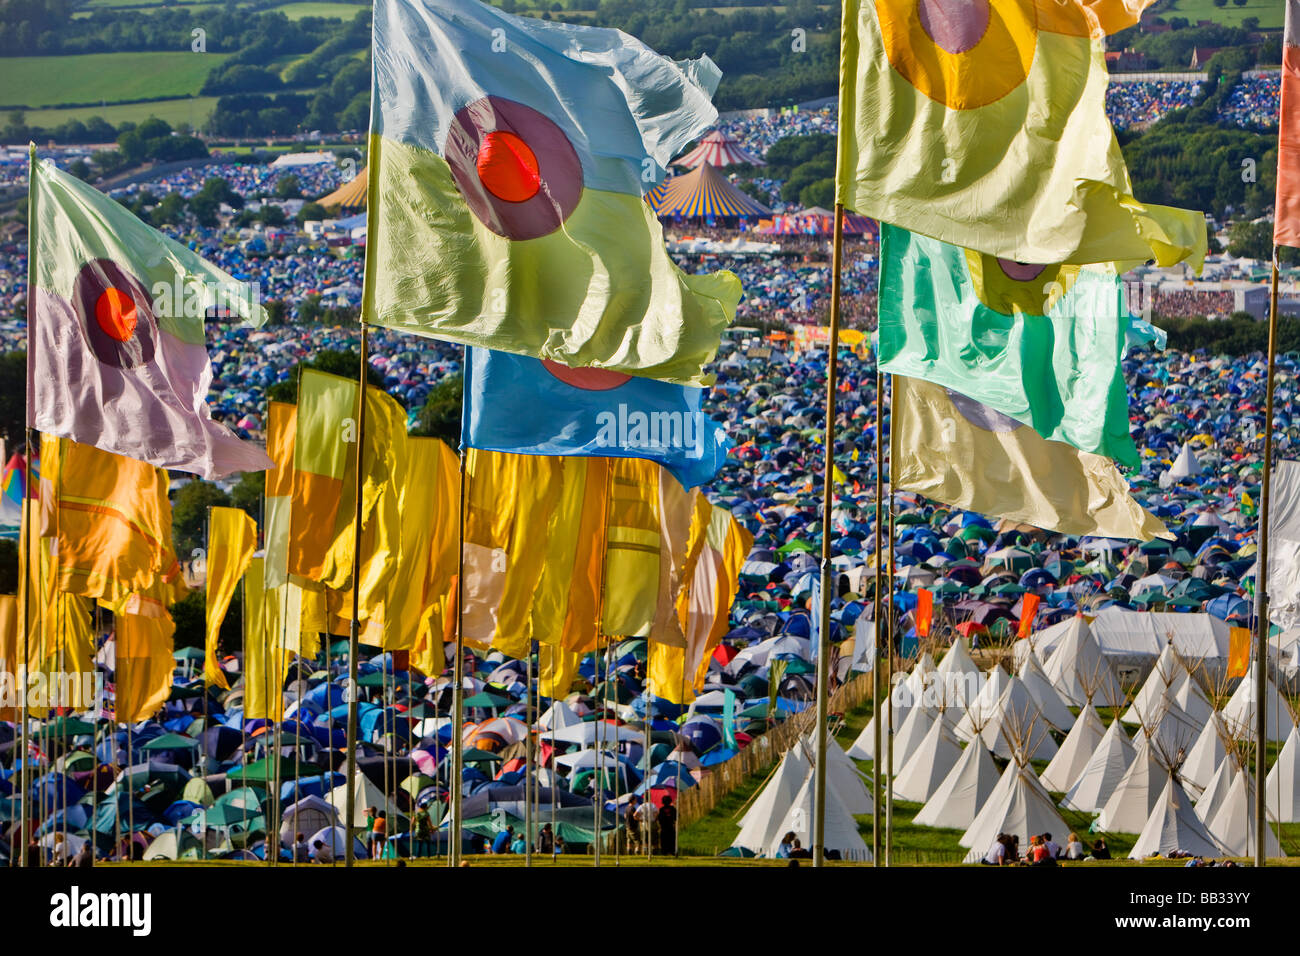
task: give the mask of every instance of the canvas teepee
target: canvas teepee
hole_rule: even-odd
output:
[[[1216,710],[1210,716],[1188,754],[1182,766],[1182,777],[1185,784],[1193,787],[1198,791],[1204,791],[1209,785],[1226,754],[1224,741],[1229,735],[1220,715]]]
[[[1068,832],[1068,827],[1060,816],[1049,795],[1038,780],[1031,767],[1012,759],[983,808],[959,840],[960,844],[971,849],[964,862],[979,862],[1000,832],[1018,836],[1023,846],[1028,846],[1031,835],[1051,833],[1060,838]]]
[[[1131,705],[1121,718],[1123,722],[1140,724],[1158,709],[1159,702],[1166,694],[1169,688],[1186,669],[1181,659],[1173,647],[1172,643],[1166,643],[1153,668],[1135,697]]]
[[[1166,772],[1157,759],[1156,750],[1146,735],[1142,733],[1135,744],[1135,758],[1102,809],[1097,821],[1098,828],[1104,831],[1115,831],[1129,833],[1141,833],[1164,785]]]
[[[1134,746],[1122,728],[1119,721],[1115,720],[1111,724],[1083,770],[1067,792],[1061,803],[1062,807],[1083,812],[1095,813],[1102,809],[1134,760],[1136,753]]]
[[[915,817],[913,822],[918,825],[962,829],[969,827],[997,784],[999,777],[998,770],[981,736],[977,733],[974,740],[964,749],[955,765]]]
[[[1266,778],[1265,785],[1265,794],[1269,815],[1283,823],[1300,822],[1300,729],[1293,729],[1287,738]]]
[[[828,786],[825,799],[824,844],[826,849],[839,850],[845,860],[870,860],[872,856],[859,833],[856,821],[840,800],[834,788]],[[812,849],[814,810],[814,776],[809,773],[794,799],[790,808],[775,829],[776,836],[765,849],[767,857],[775,856],[782,838],[788,832],[793,832],[805,848]]]
[[[927,735],[895,777],[893,792],[896,799],[920,803],[926,802],[938,789],[962,756],[961,748],[941,719],[932,723]]]
[[[941,660],[936,670],[937,685],[943,693],[945,706],[950,707],[965,708],[980,694],[985,678],[970,656],[965,638],[956,637],[951,647]]]
[[[1176,850],[1198,856],[1216,856],[1222,850],[1192,808],[1192,802],[1175,773],[1170,772],[1164,787],[1138,837],[1129,855],[1130,859],[1138,860],[1158,855],[1167,857]]]
[[[1220,807],[1206,823],[1208,829],[1227,854],[1233,856],[1254,856],[1256,841],[1255,789],[1252,775],[1239,769]],[[1271,819],[1265,827],[1265,857],[1284,857]]]
[[[1025,684],[1016,677],[1009,677],[1005,688],[988,717],[988,722],[981,733],[993,754],[1008,760],[1017,752],[1023,753],[1026,760],[1051,760],[1056,754],[1058,749],[1050,734],[1050,729],[1046,721],[1042,719],[1038,706]]]
[[[999,663],[990,670],[979,691],[966,705],[966,711],[956,726],[956,735],[963,740],[970,740],[975,735],[975,726],[986,726],[993,716],[998,701],[1011,678]]]
[[[1038,707],[1039,713],[1043,721],[1062,732],[1067,732],[1073,724],[1075,718],[1047,675],[1035,654],[1027,655],[1019,670],[1018,679],[1023,684]]]
[[[744,848],[758,854],[770,845],[775,830],[788,811],[805,780],[811,772],[812,766],[804,754],[802,746],[794,746],[784,754],[776,770],[757,796],[739,822],[741,830],[731,845]]]
[[[1234,738],[1253,741],[1256,721],[1255,696],[1257,662],[1252,661],[1249,673],[1243,678],[1222,712],[1225,725]],[[1267,739],[1272,742],[1283,742],[1295,726],[1287,706],[1281,700],[1276,686],[1270,677],[1265,675],[1266,729]]]
[[[1079,614],[1071,620],[1064,636],[1057,645],[1055,650],[1043,665],[1043,671],[1064,700],[1072,706],[1082,707],[1089,697],[1088,688],[1092,684],[1092,698],[1106,705],[1117,706],[1124,698],[1124,692],[1111,664],[1105,657],[1092,634],[1085,618]]]
[[[1040,777],[1040,781],[1049,791],[1065,793],[1083,772],[1106,733],[1106,728],[1092,703],[1088,701],[1080,712],[1065,740]]]

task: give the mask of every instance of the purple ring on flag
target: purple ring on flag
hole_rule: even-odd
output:
[[[1022,423],[984,404],[974,400],[951,389],[945,388],[945,392],[955,407],[969,423],[980,429],[996,433],[1009,433],[1020,427]]]
[[[109,259],[97,258],[84,263],[73,285],[72,303],[87,343],[98,360],[118,369],[133,369],[153,360],[156,349],[156,321],[151,300],[142,282],[117,263]],[[122,338],[106,330],[97,313],[101,298],[111,290],[129,298],[134,306],[135,322],[127,337]]]
[[[465,106],[456,113],[443,151],[457,186],[473,214],[496,234],[512,240],[539,238],[556,231],[575,210],[583,190],[583,172],[580,158],[564,132],[557,124],[540,112],[523,104],[497,96],[487,96]],[[478,162],[480,151],[488,134],[499,131],[514,134],[531,150],[536,160],[540,187],[531,197],[521,202],[513,202],[496,196],[481,179]]]

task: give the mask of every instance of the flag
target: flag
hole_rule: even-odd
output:
[[[135,218],[119,204],[47,161],[36,162],[34,146],[30,168],[29,250],[32,287],[29,301],[28,388],[29,426],[161,467],[196,473],[210,479],[237,472],[262,470],[270,465],[265,453],[212,420],[207,399],[212,373],[205,342],[204,316],[211,307],[227,310],[259,326],[265,320],[254,290]]]
[[[1231,679],[1244,676],[1248,675],[1251,655],[1251,644],[1252,632],[1250,628],[1236,627],[1230,627],[1230,633],[1229,656],[1227,678]]]
[[[556,360],[572,367],[597,366],[684,384],[699,383],[740,300],[740,284],[731,272],[687,276],[670,261],[658,221],[641,195],[656,184],[674,155],[717,120],[710,98],[721,75],[707,58],[676,64],[622,32],[513,16],[475,0],[380,0],[374,8],[372,113],[369,168],[369,232],[363,312],[375,324],[461,343]]]
[[[1136,467],[1140,460],[1129,432],[1128,394],[1121,364],[1130,327],[1120,282],[1113,266],[1020,266],[881,224],[880,353],[882,370],[951,388],[1032,427],[1041,435]]]
[[[735,691],[729,687],[724,689],[723,726],[723,738],[724,746],[733,750],[738,749],[736,734],[736,698]]]
[[[1111,461],[1062,443],[1044,440],[1034,430],[950,390],[903,376],[895,376],[891,436],[894,487],[916,492],[951,506],[1022,522],[1060,533],[1149,540],[1153,537],[1173,538],[1161,521],[1145,510],[1129,495],[1127,482]]]
[[[702,410],[704,390],[600,369],[573,369],[555,362],[474,347],[467,352],[462,445],[498,451],[531,454],[646,458],[666,467],[684,486],[693,487],[710,482],[724,465],[731,445],[723,426]]]
[[[918,602],[915,617],[915,627],[918,637],[927,638],[930,633],[933,617],[933,593],[927,589],[922,588],[917,590]]]
[[[1275,198],[1275,221],[1274,244],[1300,248],[1300,0],[1286,0],[1285,27],[1282,48],[1281,90],[1279,120],[1278,168]]]
[[[105,452],[93,446],[45,435],[42,439],[41,535],[57,540],[58,589],[69,593],[115,600],[160,584],[178,601],[187,591],[172,543],[172,517],[166,472],[142,461]]]
[[[216,684],[229,690],[229,684],[217,660],[217,650],[220,630],[234,593],[250,562],[257,543],[256,525],[253,519],[240,508],[214,507],[209,514],[208,548],[206,558],[206,631],[204,677],[207,685]]]
[[[1041,598],[1036,594],[1028,593],[1023,596],[1021,603],[1021,610],[1017,634],[1017,638],[1028,638],[1031,632],[1033,623]]]
[[[18,527],[21,522],[23,511],[23,502],[26,497],[27,482],[25,458],[20,454],[15,452],[4,466],[3,475],[0,479],[0,525]]]
[[[264,558],[253,557],[244,575],[243,620],[244,650],[244,688],[243,719],[267,719],[279,722],[283,717],[283,689],[286,669],[282,638],[284,630],[283,588],[265,589]]]
[[[1135,24],[1150,0],[1087,4],[1081,0],[961,3],[942,7],[905,0],[845,0],[843,13],[840,77],[837,200],[857,213],[906,226],[924,235],[1014,261],[1040,263],[1157,260],[1162,267],[1187,259],[1199,270],[1208,242],[1201,212],[1144,205],[1134,198],[1124,159],[1105,113],[1106,69],[1104,36]]]
[[[265,579],[268,586],[276,587],[288,582],[288,561],[294,475],[294,453],[297,418],[297,405],[279,402],[269,402],[266,419],[266,448],[274,466],[265,472],[264,497]]]
[[[293,443],[293,465],[287,571],[340,590],[351,588],[357,466],[355,444],[360,438],[358,423],[358,384],[354,380],[309,369],[302,373]],[[393,398],[375,387],[367,387],[365,443],[362,456],[362,515],[363,529],[389,486],[389,476],[399,472],[405,449],[405,411]],[[383,513],[391,517],[396,512],[390,507]]]
[[[120,723],[134,723],[149,719],[162,707],[170,694],[175,663],[173,657],[175,625],[165,607],[159,614],[152,611],[142,614],[121,613],[114,616],[116,636],[114,679],[115,683],[115,720]]]

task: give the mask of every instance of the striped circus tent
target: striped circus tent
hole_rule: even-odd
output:
[[[658,184],[644,195],[644,200],[650,205],[651,209],[657,211],[664,198],[666,191],[667,181]]]
[[[662,218],[745,218],[771,215],[771,210],[750,197],[735,186],[712,165],[706,162],[687,174],[668,180],[664,187],[663,199],[656,205],[651,203],[657,215]]]
[[[719,167],[735,164],[747,163],[757,166],[765,165],[764,161],[758,156],[746,150],[735,140],[728,137],[720,131],[715,130],[705,136],[698,147],[674,161],[672,165],[695,168],[704,163]]]
[[[363,167],[357,176],[337,189],[317,200],[319,204],[328,209],[337,208],[341,211],[365,209],[367,204],[368,186],[368,167]]]

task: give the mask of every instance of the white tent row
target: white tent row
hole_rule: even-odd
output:
[[[1215,672],[1225,667],[1229,647],[1230,629],[1227,623],[1209,614],[1168,612],[1133,611],[1111,606],[1100,610],[1088,625],[1090,633],[1103,653],[1112,663],[1145,670],[1154,664],[1166,645],[1172,642],[1175,651],[1185,660],[1202,663]],[[1038,631],[1029,638],[1035,651],[1046,665],[1052,654],[1078,625],[1067,619]]]

